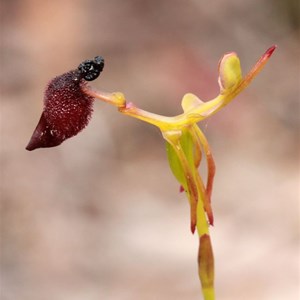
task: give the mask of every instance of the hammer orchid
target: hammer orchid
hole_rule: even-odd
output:
[[[40,121],[26,149],[31,150],[42,147],[49,147],[56,146],[66,139],[77,134],[87,123],[90,117],[92,101],[96,98],[108,103],[117,107],[120,113],[140,120],[158,127],[166,143],[167,155],[171,170],[181,186],[181,190],[185,192],[190,206],[190,226],[192,233],[197,232],[199,236],[198,271],[204,300],[215,300],[214,285],[214,261],[211,241],[208,227],[215,222],[211,205],[211,200],[215,170],[215,164],[208,141],[197,123],[204,120],[213,115],[229,103],[250,84],[252,80],[262,69],[274,51],[277,46],[272,46],[265,52],[247,75],[243,77],[238,56],[233,52],[224,55],[219,62],[219,76],[218,81],[220,89],[219,95],[212,100],[204,102],[195,95],[189,93],[183,96],[181,104],[183,113],[173,117],[169,117],[156,114],[140,109],[131,102],[127,102],[124,95],[120,92],[108,93],[95,90],[86,84],[85,80],[94,80],[95,68],[99,75],[103,68],[103,60],[96,57],[94,61],[80,65],[77,71],[72,71],[68,76],[63,75],[54,81],[55,85],[50,83],[46,92],[45,108]],[[207,167],[207,179],[205,183],[198,170],[204,156]],[[67,103],[71,102],[69,112],[63,102]],[[101,63],[101,71],[97,69]],[[49,113],[50,107],[54,113]],[[84,108],[86,102],[86,111]]]

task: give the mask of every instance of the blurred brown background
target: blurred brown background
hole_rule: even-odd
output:
[[[180,113],[180,102],[184,93],[193,92],[205,101],[217,95],[217,64],[224,52],[237,51],[245,74],[269,46],[277,44],[278,48],[264,70],[232,104],[201,125],[212,146],[217,166],[217,172],[213,200],[215,227],[211,229],[216,262],[216,284],[217,300],[250,299],[266,300],[299,299],[299,23],[298,0],[282,1],[278,0],[156,1],[116,1],[77,0],[51,1],[23,0],[6,1],[1,0],[1,300],[32,300],[201,299],[196,263],[197,237],[190,234],[188,205],[168,167],[163,141],[158,130],[141,122],[118,114],[114,107],[97,101],[91,124],[78,136],[67,141],[59,147],[28,152],[25,148],[41,114],[44,87],[52,77],[76,67],[83,60],[100,54],[107,60],[104,72],[92,85],[103,90],[124,92],[128,100],[147,110],[168,115]]]

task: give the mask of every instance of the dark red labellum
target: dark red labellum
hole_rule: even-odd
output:
[[[58,146],[65,140],[79,133],[88,123],[91,117],[93,102],[93,97],[86,95],[82,90],[86,83],[78,69],[54,78],[48,85],[44,97],[44,108],[38,124],[26,148],[29,151],[39,148]]]
[[[83,90],[86,86],[86,80],[91,81],[97,78],[104,68],[104,60],[102,56],[97,56],[92,60],[86,60],[79,65],[77,69],[66,73],[53,79],[47,86],[44,97],[44,108],[37,126],[26,148],[29,151],[39,148],[52,147],[60,145],[65,140],[78,134],[82,129],[86,127],[91,117],[94,98],[83,92]]]

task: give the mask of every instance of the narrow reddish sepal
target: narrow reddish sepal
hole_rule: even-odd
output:
[[[210,202],[209,204],[208,202],[206,207],[204,207],[208,221],[209,225],[214,226],[214,217],[211,205]]]
[[[268,57],[272,55],[272,54],[275,50],[277,47],[277,45],[274,45],[272,46],[266,50],[265,55],[269,56]]]
[[[26,148],[29,151],[39,148],[53,147],[59,145],[67,139],[78,134],[88,123],[91,117],[94,98],[84,93],[81,89],[86,86],[86,82],[82,79],[78,71],[75,70],[56,77],[49,83],[45,92],[44,101],[44,108],[38,124]]]
[[[192,221],[191,222],[190,227],[192,235],[193,233],[194,235],[196,228],[196,223]]]

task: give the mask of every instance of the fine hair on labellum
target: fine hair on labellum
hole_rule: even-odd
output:
[[[104,61],[102,57],[97,56],[94,60],[87,60],[80,64],[78,69],[70,71],[54,78],[49,83],[45,91],[44,98],[44,107],[40,119],[26,148],[29,151],[39,148],[55,147],[59,145],[67,139],[78,134],[82,129],[86,127],[92,115],[94,98],[86,94],[83,90],[87,85],[86,80],[90,81],[96,79],[104,68]]]

